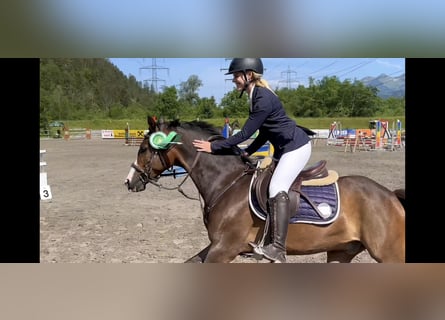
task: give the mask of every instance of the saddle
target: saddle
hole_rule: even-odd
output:
[[[320,161],[302,170],[292,184],[288,192],[290,200],[290,208],[294,213],[299,208],[300,196],[303,196],[308,203],[318,212],[318,209],[316,205],[312,203],[311,199],[301,191],[302,185],[315,186],[320,186],[332,184],[338,179],[338,174],[334,171],[328,170],[326,166],[327,162],[326,160],[320,160]],[[273,161],[270,157],[269,159],[265,158],[259,165],[255,179],[252,184],[252,192],[255,193],[258,204],[264,212],[267,212],[268,187],[276,165],[276,161]]]

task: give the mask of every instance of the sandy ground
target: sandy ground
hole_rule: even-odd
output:
[[[98,137],[91,140],[40,140],[40,148],[47,151],[45,155],[47,179],[52,191],[52,200],[40,200],[40,259],[42,263],[182,263],[205,247],[208,243],[207,233],[202,220],[202,213],[198,201],[188,199],[177,191],[160,190],[151,186],[141,193],[129,193],[123,183],[138,150],[136,146],[125,146],[123,140],[103,140]],[[344,152],[344,147],[327,146],[321,139],[313,148],[311,163],[324,159],[328,160],[328,168],[336,170],[340,175],[359,174],[368,176],[391,189],[405,188],[405,150],[391,151],[368,151]],[[318,263],[325,262],[325,253],[300,256],[288,256],[288,262],[294,263],[307,262]],[[197,197],[198,193],[191,180],[187,179],[183,186],[184,191],[191,197]],[[164,177],[160,180],[166,187],[177,187],[183,178]],[[368,263],[375,261],[364,251],[352,261]],[[253,258],[237,257],[233,262],[248,263],[259,263]]]

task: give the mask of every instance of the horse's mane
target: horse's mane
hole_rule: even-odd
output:
[[[198,131],[202,131],[207,133],[210,135],[221,135],[221,131],[220,133],[217,128],[216,128],[212,125],[206,122],[202,121],[194,120],[189,122],[185,122],[181,123],[180,120],[174,120],[168,123],[168,128],[170,129],[174,129],[178,127],[181,127],[187,130]]]
[[[206,122],[202,121],[195,120],[188,122],[181,123],[178,119],[165,124],[167,124],[167,128],[171,130],[177,130],[177,128],[183,128],[184,130],[191,131],[198,133],[203,136],[206,135],[214,137],[217,139],[224,139],[219,130],[212,125]],[[232,155],[239,156],[241,153],[241,149],[237,146],[227,149],[223,149],[217,152],[218,155]]]

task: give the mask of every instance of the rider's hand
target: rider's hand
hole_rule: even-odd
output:
[[[199,151],[210,153],[211,153],[211,142],[202,140],[195,139],[193,142],[193,146]]]

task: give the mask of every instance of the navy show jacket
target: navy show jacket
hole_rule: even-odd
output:
[[[274,146],[274,153],[273,157],[278,161],[284,153],[295,150],[308,143],[310,139],[308,135],[304,130],[297,126],[296,122],[287,116],[284,108],[279,98],[270,89],[255,86],[252,93],[251,104],[248,118],[245,124],[239,132],[231,136],[226,139],[214,141],[211,144],[212,153],[216,153],[226,148],[230,148],[239,144],[247,140],[259,129],[258,135],[245,150],[250,156],[268,141]]]

